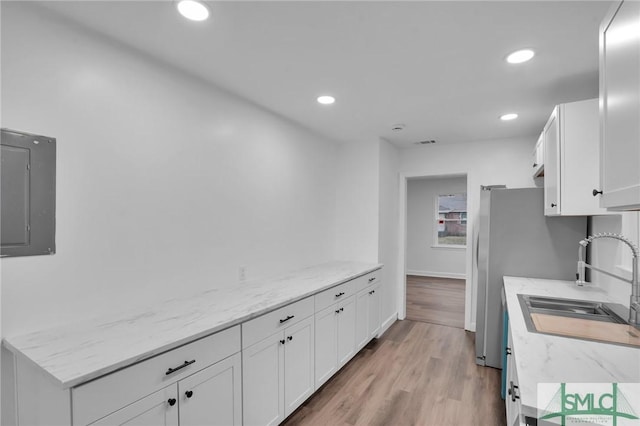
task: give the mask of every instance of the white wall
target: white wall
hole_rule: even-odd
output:
[[[84,30],[59,22],[28,2],[2,2],[2,127],[54,136],[58,139],[57,164],[57,251],[56,255],[2,259],[2,327],[6,336],[139,305],[208,288],[237,284],[239,265],[246,265],[249,279],[334,259],[338,145],[230,94]],[[377,260],[377,252],[365,256]],[[365,212],[371,203],[359,207]],[[342,201],[350,196],[344,191]]]
[[[468,235],[474,236],[474,226],[478,212],[481,185],[504,184],[511,188],[536,186],[531,174],[530,160],[537,137],[533,136],[529,138],[510,139],[491,141],[482,141],[464,144],[442,145],[433,145],[400,150],[401,191],[406,191],[406,184],[402,188],[402,180],[412,177],[427,176],[433,177],[441,175],[467,175]],[[476,290],[475,279],[477,272],[473,267],[472,256],[473,250],[466,250],[466,267],[467,275],[465,305],[465,329],[475,331],[476,299]],[[404,282],[398,286],[399,315],[404,314]],[[398,265],[398,275],[401,276],[404,272],[405,265]],[[400,220],[407,210],[401,206]],[[405,247],[399,246],[400,252],[404,251]]]
[[[437,233],[435,233],[437,196],[445,194],[454,194],[467,193],[467,182],[466,177],[451,177],[449,178],[423,178],[409,179],[407,185],[407,247],[406,256],[407,274],[414,275],[459,278],[466,278],[466,259],[465,248],[459,248],[435,246]]]
[[[335,251],[337,258],[377,263],[378,257],[378,234],[379,219],[378,215],[379,201],[379,169],[380,153],[377,141],[371,142],[366,142],[345,144],[340,146],[338,152],[336,202],[336,228]]]
[[[399,203],[398,185],[399,151],[395,146],[386,141],[381,139],[379,143],[380,160],[379,167],[379,224],[378,257],[379,262],[385,265],[382,271],[383,281],[381,296],[381,316],[383,323],[383,330],[390,326],[397,317],[397,293],[398,282],[397,278],[398,252],[398,233],[399,225],[398,221]]]

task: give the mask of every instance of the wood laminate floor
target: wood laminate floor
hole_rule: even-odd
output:
[[[370,343],[282,424],[288,425],[339,425],[408,426],[486,425],[497,426],[505,424],[504,402],[500,397],[500,370],[477,366],[475,362],[474,333],[451,327],[408,320],[395,322],[381,338]]]
[[[465,280],[459,279],[426,277],[407,275],[406,299],[407,305],[406,318],[412,320],[445,325],[464,329],[465,284]]]

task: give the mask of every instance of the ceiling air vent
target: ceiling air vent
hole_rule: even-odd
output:
[[[425,140],[421,141],[415,142],[416,145],[425,145],[434,144],[437,142],[434,140]]]

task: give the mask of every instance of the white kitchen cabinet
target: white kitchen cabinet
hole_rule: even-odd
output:
[[[309,316],[292,324],[243,350],[243,391],[244,425],[274,425],[280,423],[314,392],[314,318],[311,310]]]
[[[339,303],[337,307],[339,311],[335,318],[337,319],[336,323],[337,329],[337,343],[338,369],[345,365],[356,353],[356,337],[355,333],[356,325],[356,298],[353,296]]]
[[[380,284],[377,283],[362,290],[357,294],[356,305],[356,350],[360,350],[372,339],[378,336],[380,328]]]
[[[532,160],[533,176],[535,178],[544,176],[544,132],[542,132],[539,137],[534,149],[532,156]]]
[[[580,216],[606,214],[607,210],[600,207],[598,198],[594,195],[593,190],[600,187],[599,170],[598,116],[598,99],[592,99],[562,104],[555,107],[543,130],[544,146],[544,182],[545,202],[544,211],[546,216]]]
[[[316,351],[315,382],[318,388],[356,354],[356,297],[353,295],[316,313]]]
[[[232,356],[192,375],[178,382],[178,392],[179,422],[181,426],[198,426],[202,425],[217,426],[242,426],[241,353],[237,353]]]
[[[174,385],[158,391],[115,412],[91,424],[97,426],[125,425],[130,426],[178,426],[177,387]]]
[[[242,424],[241,420],[240,353],[230,357],[192,375],[174,384],[141,399],[90,424],[93,425],[141,425],[155,426],[166,425],[196,426],[203,425],[238,426]]]
[[[520,399],[520,392],[518,384],[516,365],[511,333],[510,326],[508,329],[507,357],[506,374],[506,393],[505,397],[506,421],[507,426],[516,426],[525,425],[522,421]]]
[[[600,145],[601,206],[613,210],[640,210],[640,3],[635,1],[623,1],[613,6],[603,21],[600,28]]]

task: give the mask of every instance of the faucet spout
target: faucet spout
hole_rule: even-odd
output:
[[[586,268],[592,269],[617,279],[630,283],[632,287],[630,299],[629,318],[629,323],[635,325],[639,324],[640,318],[640,283],[638,277],[638,261],[640,256],[639,251],[637,246],[627,238],[619,234],[607,233],[600,233],[588,237],[579,242],[579,247],[577,269],[577,285],[582,286],[585,282],[585,272]],[[585,260],[585,250],[587,246],[595,240],[605,238],[615,239],[623,242],[631,249],[633,257],[632,260],[632,277],[630,280],[589,264]]]

